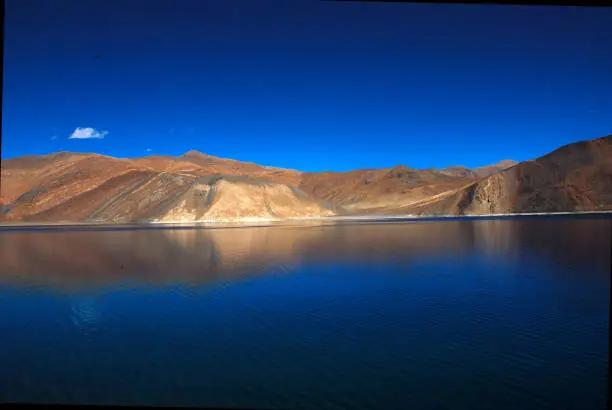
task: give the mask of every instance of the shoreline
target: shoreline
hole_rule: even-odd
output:
[[[194,227],[212,227],[226,225],[233,226],[256,227],[261,223],[306,222],[310,221],[323,222],[349,221],[376,222],[399,220],[410,221],[428,220],[433,221],[437,220],[452,219],[458,220],[483,219],[491,218],[496,219],[539,216],[545,217],[564,216],[602,215],[612,215],[612,211],[557,212],[545,213],[523,213],[501,214],[471,215],[394,215],[340,216],[293,218],[246,218],[226,220],[174,221],[160,221],[117,223],[109,222],[58,222],[6,223],[0,222],[0,229],[11,228],[45,228],[78,227],[148,227],[153,228],[189,226]]]

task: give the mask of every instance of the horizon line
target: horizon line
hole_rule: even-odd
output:
[[[462,165],[454,164],[441,168],[432,167],[422,168],[414,168],[400,163],[392,166],[373,168],[355,168],[343,171],[331,171],[326,169],[317,171],[301,171],[297,169],[279,166],[265,165],[248,160],[241,160],[207,154],[196,149],[190,149],[182,154],[176,156],[165,154],[152,153],[145,155],[129,157],[122,157],[97,153],[95,152],[61,151],[53,152],[45,154],[27,154],[15,156],[7,158],[0,158],[0,162],[27,157],[41,157],[62,154],[91,155],[95,155],[117,159],[138,159],[152,157],[166,157],[178,159],[190,153],[195,153],[214,158],[225,160],[254,164],[262,167],[296,171],[303,173],[321,173],[325,172],[338,173],[343,173],[357,171],[365,171],[372,170],[389,169],[402,166],[420,171],[435,170],[444,170],[454,167],[462,167],[471,170],[496,165],[502,162],[509,161],[514,162],[513,166],[518,164],[536,159],[549,154],[557,150],[574,144],[587,142],[612,137],[612,134],[606,134],[602,136],[588,139],[582,139],[555,147],[544,153],[534,158],[522,160],[518,160],[506,158],[487,164],[472,168]]]

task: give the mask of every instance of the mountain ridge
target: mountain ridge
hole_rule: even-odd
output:
[[[564,145],[536,159],[520,162],[503,160],[492,165],[470,169],[459,164],[444,168],[417,169],[401,164],[386,168],[353,170],[344,172],[305,172],[216,157],[193,149],[179,156],[152,155],[133,158],[119,158],[93,153],[61,152],[38,156],[28,155],[1,160],[0,222],[129,222],[235,220],[258,218],[277,219],[361,215],[482,215],[500,213],[612,210],[612,135],[603,137]]]
[[[466,167],[462,165],[453,165],[443,168],[413,168],[403,164],[398,164],[380,168],[357,168],[346,171],[333,171],[329,170],[313,171],[301,171],[294,168],[266,165],[259,164],[251,161],[244,161],[208,154],[196,149],[190,149],[184,153],[175,156],[156,153],[132,157],[120,157],[92,152],[70,151],[61,151],[37,155],[33,154],[29,154],[0,159],[0,163],[10,162],[19,160],[51,158],[69,156],[97,156],[125,160],[137,160],[151,158],[164,158],[178,160],[188,157],[200,157],[223,161],[228,161],[245,164],[254,165],[264,168],[286,170],[300,172],[321,173],[326,172],[336,173],[343,172],[366,171],[385,169],[390,169],[396,167],[407,167],[418,171],[437,170],[445,170],[457,167],[472,170],[497,166],[509,162],[516,165],[519,162],[512,160],[502,160],[490,165],[472,168]]]

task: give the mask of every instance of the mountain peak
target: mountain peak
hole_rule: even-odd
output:
[[[466,167],[461,165],[452,165],[442,169],[447,171],[458,170],[468,170],[470,169]]]
[[[473,178],[475,175],[473,171],[466,167],[461,165],[452,165],[447,167],[440,170],[434,170],[434,173],[440,174],[452,177]]]
[[[396,171],[413,171],[414,169],[405,165],[401,164],[399,164],[391,168],[391,170]]]
[[[515,165],[519,163],[518,162],[514,160],[508,159],[504,160],[499,161],[496,165],[502,166],[506,166],[510,167]]]
[[[185,156],[207,156],[207,155],[199,151],[195,150],[191,149],[193,150],[190,150],[184,154],[182,155]]]

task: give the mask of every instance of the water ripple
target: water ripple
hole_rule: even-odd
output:
[[[547,226],[548,232],[534,221],[491,224],[487,221],[432,224],[341,225],[318,229],[288,227],[276,229],[101,231],[11,233],[10,241],[0,233],[0,311],[12,313],[0,316],[3,347],[0,351],[0,381],[0,397],[18,401],[89,400],[109,404],[268,407],[307,409],[355,408],[424,409],[462,408],[479,409],[596,408],[605,398],[610,273],[601,269],[610,250],[602,232],[611,226],[584,220]]]

